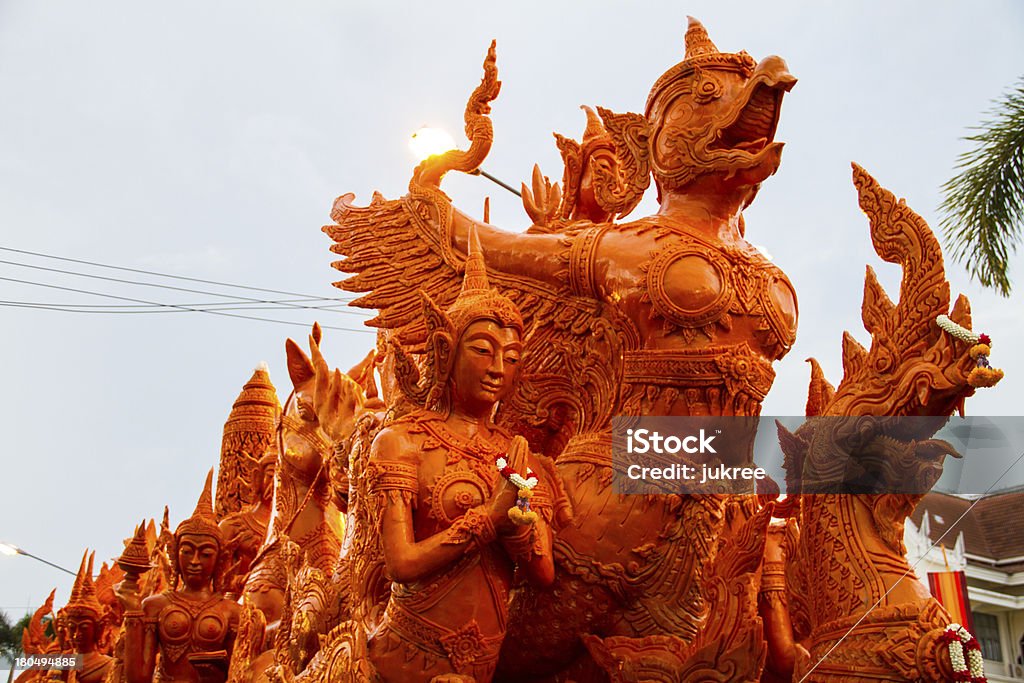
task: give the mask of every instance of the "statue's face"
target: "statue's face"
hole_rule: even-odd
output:
[[[95,648],[95,643],[97,632],[97,626],[95,621],[91,618],[83,616],[74,616],[68,618],[67,627],[67,637],[69,642],[74,648],[77,653],[84,654],[90,652]]]
[[[219,544],[212,536],[184,534],[179,540],[178,545],[177,564],[179,573],[188,587],[198,589],[208,586],[214,574],[217,565],[219,554]]]
[[[611,218],[610,213],[605,207],[614,205],[620,165],[612,149],[601,147],[591,153],[586,162],[580,182],[578,205],[579,212],[584,217],[595,222],[605,221]]]
[[[700,69],[689,79],[688,87],[667,96],[654,123],[651,141],[651,162],[660,185],[679,189],[703,174],[713,174],[727,185],[756,185],[777,171],[781,158],[782,144],[774,141],[783,96],[796,82],[781,58],[772,56],[761,60],[749,78],[731,70],[708,68]]]
[[[504,327],[492,320],[478,320],[468,326],[459,341],[456,351],[452,375],[455,403],[461,407],[475,410],[491,408],[512,390],[522,350],[519,330],[509,327]]]

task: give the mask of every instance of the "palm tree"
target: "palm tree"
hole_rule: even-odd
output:
[[[990,111],[993,118],[978,128],[978,133],[965,139],[975,143],[974,148],[960,156],[957,164],[958,174],[943,185],[944,199],[941,208],[945,214],[941,224],[954,256],[984,286],[992,287],[1003,296],[1010,295],[1009,257],[1016,249],[1021,237],[1021,228],[1024,221],[1024,79]]]
[[[5,612],[0,611],[0,659],[6,659],[11,667],[10,679],[13,674],[13,666],[16,658],[22,655],[22,633],[29,623],[31,618],[31,614],[27,614],[16,623],[12,624]]]

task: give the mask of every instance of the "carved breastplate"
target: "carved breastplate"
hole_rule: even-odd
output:
[[[158,624],[160,640],[165,656],[172,661],[177,661],[186,652],[211,651],[221,649],[228,632],[228,616],[220,610],[215,609],[223,598],[218,594],[203,602],[197,602],[186,598],[175,592],[166,593],[171,604],[162,609],[159,615]]]
[[[727,343],[737,318],[752,318],[755,340],[771,360],[781,358],[795,342],[796,318],[796,296],[785,274],[751,247],[744,245],[715,245],[695,236],[662,229],[658,245],[646,267],[646,276],[643,282],[644,300],[650,303],[654,315],[661,319],[666,334],[679,334],[687,344],[701,334],[710,342]]]
[[[431,476],[427,483],[429,515],[446,527],[468,510],[481,504],[489,498],[498,477],[494,461],[503,451],[495,444],[476,438],[470,440],[453,433],[440,419],[425,419],[419,422],[419,427],[425,435],[423,451],[441,450],[445,451],[445,467],[439,475]],[[502,434],[502,442],[507,443],[507,435]]]

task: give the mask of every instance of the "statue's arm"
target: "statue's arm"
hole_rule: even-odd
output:
[[[532,526],[522,527],[518,533],[502,538],[503,547],[532,584],[542,587],[550,586],[554,582],[555,574],[552,549],[553,535],[550,525],[542,517]]]
[[[127,612],[124,619],[125,628],[124,671],[128,683],[149,683],[153,680],[158,645],[156,631],[159,612],[163,600],[162,596],[151,596],[143,601],[140,610]]]
[[[557,286],[565,283],[565,264],[559,257],[568,250],[562,236],[554,234],[511,233],[474,219],[454,209],[452,221],[452,238],[454,248],[464,255],[468,252],[468,237],[471,227],[475,227],[482,246],[486,263],[489,267],[501,272],[525,276],[544,283]]]
[[[417,466],[409,455],[414,453],[406,439],[391,430],[383,430],[372,445],[369,465],[374,482],[371,486],[382,506],[381,535],[385,565],[390,579],[400,583],[414,582],[449,566],[466,554],[495,541],[499,529],[507,523],[507,511],[515,502],[515,489],[510,485],[500,484],[491,500],[468,510],[447,529],[422,540],[416,540],[413,519],[413,503],[418,493],[418,479]]]
[[[793,524],[791,519],[786,527],[773,526],[769,528],[765,551],[758,601],[758,610],[764,625],[764,634],[767,646],[767,656],[766,665],[769,670],[783,678],[791,678],[796,663],[797,651],[787,599],[785,538],[786,532],[792,533]]]

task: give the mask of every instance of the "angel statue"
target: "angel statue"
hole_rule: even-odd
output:
[[[350,461],[351,485],[350,520],[353,537],[347,540],[339,567],[380,558],[381,571],[390,585],[381,610],[372,605],[382,592],[358,577],[377,573],[373,568],[351,567],[352,587],[346,594],[352,618],[329,633],[320,652],[295,680],[340,680],[439,683],[487,683],[493,678],[508,625],[508,608],[516,577],[542,588],[553,582],[552,525],[558,500],[563,497],[551,461],[531,453],[525,440],[494,424],[495,409],[513,390],[523,355],[523,320],[514,303],[491,288],[478,241],[471,235],[463,283],[453,303],[443,310],[426,295],[421,297],[428,332],[422,362],[418,365],[399,347],[393,347],[395,377],[412,409],[370,420],[379,426],[374,436],[355,434],[356,442],[370,442],[368,449],[355,444]],[[332,381],[322,358],[318,358],[318,412],[327,425]]]
[[[171,550],[175,573],[171,589],[140,600],[138,593],[120,583],[116,592],[124,610],[124,674],[128,683],[216,681],[224,681],[238,626],[240,606],[223,595],[219,583],[227,562],[227,548],[213,512],[211,489],[213,471],[211,469],[193,515],[179,524],[174,533]]]
[[[487,256],[488,278],[520,307],[528,328],[520,386],[499,408],[497,423],[527,437],[533,449],[554,458],[576,514],[555,538],[556,591],[525,593],[515,606],[501,669],[512,675],[540,676],[589,665],[579,634],[638,636],[669,632],[693,639],[707,613],[700,578],[712,559],[726,517],[724,497],[626,496],[612,490],[611,419],[614,415],[756,416],[774,377],[772,366],[794,343],[797,318],[796,294],[784,273],[744,239],[743,210],[753,201],[762,182],[778,170],[783,144],[774,141],[782,97],[796,82],[781,58],[772,56],[758,63],[746,53],[720,53],[699,21],[690,18],[684,59],[655,81],[643,115],[614,113],[598,107],[601,122],[590,116],[583,145],[559,138],[566,165],[563,192],[536,178],[524,201],[534,224],[526,233],[509,233],[457,211],[438,185],[447,170],[471,172],[480,167],[493,141],[489,104],[499,91],[493,43],[484,64],[484,78],[466,105],[466,132],[472,146],[426,159],[415,171],[406,198],[389,201],[376,194],[368,208],[354,206],[352,194],[337,199],[327,233],[335,240],[332,250],[346,257],[334,266],[355,275],[337,284],[345,290],[369,293],[353,303],[380,311],[370,324],[390,331],[409,353],[423,353],[428,330],[417,315],[416,288],[442,306],[454,301],[471,231],[475,230]],[[657,214],[622,224],[600,219],[627,216],[641,199],[653,174],[660,204]],[[724,455],[738,465],[753,458],[748,447]],[[586,595],[587,610],[565,595]],[[542,630],[530,627],[540,619],[548,626]]]
[[[542,482],[548,469],[529,454],[524,438],[514,438],[493,423],[494,408],[512,389],[522,352],[522,320],[514,304],[489,288],[480,248],[471,249],[461,292],[446,312],[424,297],[431,333],[422,399],[425,407],[391,423],[378,434],[372,445],[368,470],[369,488],[378,501],[383,557],[393,587],[380,630],[369,640],[369,657],[383,681],[475,680],[481,683],[491,680],[505,631],[515,561],[535,584],[550,585],[554,575],[550,526],[552,503],[549,482]]]

